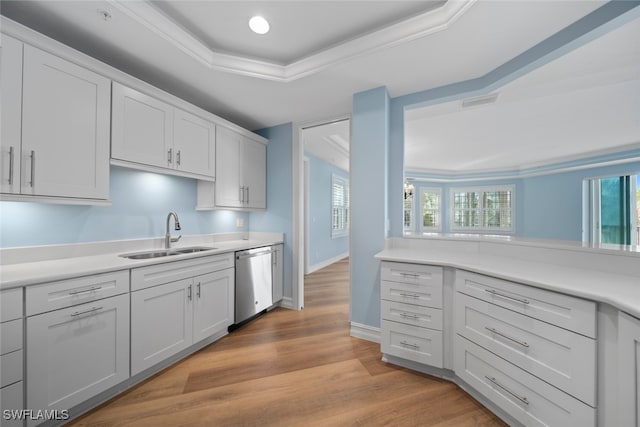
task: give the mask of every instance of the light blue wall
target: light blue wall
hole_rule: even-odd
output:
[[[180,219],[183,235],[194,234],[245,231],[249,230],[249,214],[240,212],[220,211],[195,212],[196,200],[196,180],[144,172],[111,166],[110,187],[111,206],[87,206],[24,202],[0,202],[0,248],[12,247],[156,237],[164,237],[167,212],[176,211]],[[238,229],[235,224],[238,217],[244,218],[244,226]]]
[[[351,255],[350,259],[351,289],[351,320],[357,323],[375,326],[380,326],[380,272],[379,263],[373,256],[384,248],[387,225],[387,174],[389,151],[389,98],[386,88],[378,88],[353,95],[352,134],[350,153],[352,160],[350,174],[352,219],[351,224]]]
[[[309,258],[308,262],[311,267],[349,252],[349,236],[335,238],[331,237],[332,227],[331,207],[332,199],[332,178],[334,174],[349,180],[349,173],[309,153],[304,152],[309,161],[309,243]]]
[[[292,185],[292,167],[293,130],[291,122],[273,127],[254,131],[270,140],[267,146],[267,210],[263,212],[254,212],[250,213],[251,231],[277,232],[284,233],[284,297],[292,297],[292,222],[293,218]]]

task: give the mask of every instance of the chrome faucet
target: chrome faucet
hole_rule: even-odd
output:
[[[179,221],[178,215],[174,212],[170,212],[167,216],[166,224],[165,245],[165,249],[169,249],[171,247],[171,243],[179,241],[182,236],[181,235],[176,238],[172,238],[169,229],[171,215],[174,217],[175,227],[175,231],[181,230],[181,227]]]

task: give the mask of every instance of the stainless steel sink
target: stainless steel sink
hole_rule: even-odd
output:
[[[177,255],[194,253],[218,249],[211,247],[186,247],[188,248],[165,249],[123,254],[118,255],[124,258],[137,260],[142,259],[147,259],[170,256]]]

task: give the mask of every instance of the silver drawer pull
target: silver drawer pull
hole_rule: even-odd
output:
[[[401,341],[400,344],[404,346],[412,348],[416,350],[420,348],[419,347],[417,344],[412,344],[406,341]]]
[[[90,288],[76,291],[72,291],[67,294],[71,295],[74,295],[91,292],[93,291],[102,289],[102,286],[96,286]]]
[[[91,313],[102,309],[104,307],[94,307],[88,310],[82,311],[81,311],[73,313],[69,316],[74,317],[81,315]]]
[[[525,304],[530,304],[530,301],[526,299],[513,297],[512,296],[501,293],[492,289],[485,289],[485,292],[489,293],[493,295],[497,296],[511,300]]]
[[[501,384],[493,377],[485,376],[485,378],[498,387],[502,389],[510,394],[525,404],[528,405],[529,403],[528,399],[525,397],[520,396]]]
[[[418,278],[419,276],[419,274],[414,273],[410,273],[402,272],[399,274],[404,277]]]
[[[511,341],[524,347],[528,348],[530,347],[528,343],[524,341],[519,340],[509,336],[499,331],[494,328],[489,327],[485,327],[485,329],[493,333],[503,337]]]
[[[412,298],[416,298],[416,299],[420,297],[420,295],[416,294],[400,293],[401,296],[406,297]]]
[[[413,314],[401,313],[400,316],[404,318],[410,318],[408,319],[418,320],[419,318],[419,316]]]

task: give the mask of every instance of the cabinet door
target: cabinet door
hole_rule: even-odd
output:
[[[176,169],[183,171],[213,178],[215,175],[215,125],[212,123],[194,115],[178,109],[174,109],[174,137],[175,165]]]
[[[17,40],[3,34],[0,50],[0,83],[2,98],[0,135],[1,161],[0,166],[1,170],[0,174],[1,180],[0,191],[4,193],[20,193],[21,144],[22,96],[22,54],[23,44]]]
[[[192,313],[193,279],[186,279],[137,291],[131,293],[131,374],[134,375],[160,362],[186,348],[192,343]]]
[[[274,251],[272,257],[273,267],[272,274],[273,272],[272,283],[272,294],[273,302],[275,303],[283,299],[284,274],[283,263],[283,244],[279,244],[274,246]]]
[[[245,187],[244,206],[251,208],[266,208],[266,145],[251,140],[247,138],[243,138],[242,163],[241,170],[242,168],[243,181],[241,185]]]
[[[23,398],[24,381],[21,381],[0,389],[0,425],[3,427],[24,427],[24,422],[21,418],[10,419],[6,419],[2,416],[5,410],[15,411],[24,409]]]
[[[640,320],[621,312],[620,311],[618,319],[619,334],[618,339],[618,401],[619,419],[618,425],[623,426],[640,426],[640,416],[639,412],[640,406]]]
[[[234,269],[231,268],[213,273],[200,276],[194,278],[195,297],[194,298],[194,339],[194,343],[220,332],[226,331],[228,326],[234,323]]]
[[[129,378],[129,293],[86,304],[41,314],[27,318],[26,342],[27,346],[27,407],[34,410],[68,409]]]
[[[110,81],[95,73],[33,47],[24,45],[24,54],[22,120],[21,193],[36,195],[104,199],[108,199],[109,173],[109,131]]]
[[[240,161],[242,136],[232,131],[217,125],[216,130],[216,153],[215,157],[216,165],[215,202],[216,206],[223,207],[242,207],[242,200],[240,184]]]
[[[111,154],[112,158],[153,166],[168,168],[172,168],[175,156],[173,150],[173,107],[154,98],[114,82],[113,87],[112,118],[112,145]]]

